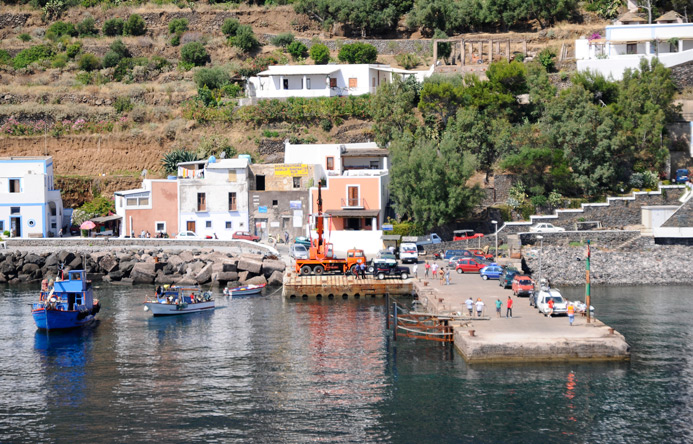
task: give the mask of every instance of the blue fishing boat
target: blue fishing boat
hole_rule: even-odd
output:
[[[67,277],[61,271],[61,278],[56,279],[52,289],[42,285],[39,301],[32,303],[32,314],[37,327],[42,330],[70,329],[84,326],[93,322],[101,307],[99,300],[93,298],[91,281],[87,281],[85,270],[72,270],[67,272]]]

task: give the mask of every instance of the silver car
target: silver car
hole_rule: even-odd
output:
[[[307,248],[303,245],[301,244],[293,244],[292,246],[291,244],[289,255],[294,259],[309,259],[309,252]]]

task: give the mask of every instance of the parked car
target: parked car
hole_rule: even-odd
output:
[[[307,248],[310,248],[311,244],[311,242],[309,238],[303,236],[299,236],[294,239],[294,243],[303,245]]]
[[[393,261],[389,259],[382,260],[374,260],[374,268],[372,273],[377,279],[382,280],[387,276],[395,277],[399,277],[402,279],[406,279],[411,275],[409,268],[405,266],[398,266],[396,261]]]
[[[688,169],[677,169],[675,173],[674,177],[672,181],[675,184],[682,184],[686,183],[689,179],[689,173]]]
[[[309,259],[309,252],[307,247],[302,244],[294,243],[290,248],[289,256],[295,259],[305,259],[305,260]]]
[[[237,240],[246,240],[250,241],[259,242],[260,241],[260,237],[252,234],[250,232],[244,231],[238,231],[234,233],[233,232],[232,239]]]
[[[415,243],[402,243],[400,246],[400,253],[399,253],[402,263],[418,263],[418,251],[417,247]]]
[[[474,230],[467,229],[465,230],[457,230],[453,231],[453,241],[458,241],[463,240],[474,239],[479,238],[485,235],[481,233],[475,233]]]
[[[475,273],[479,272],[483,268],[488,265],[478,262],[476,259],[470,258],[459,259],[455,268],[456,272],[460,274],[465,273]]]
[[[201,236],[197,235],[195,232],[191,231],[185,231],[178,233],[179,234],[175,237],[178,239],[201,239]]]
[[[368,273],[373,273],[377,267],[390,267],[398,265],[396,259],[388,258],[375,258],[368,264],[366,269]]]
[[[564,228],[560,227],[556,227],[549,223],[540,223],[536,225],[531,227],[530,227],[529,231],[532,232],[542,233],[553,232],[564,232],[565,230]]]
[[[513,267],[505,267],[499,279],[499,285],[506,289],[511,287],[513,279],[520,271]]]
[[[470,250],[462,249],[452,249],[448,250],[445,250],[443,258],[445,260],[450,260],[452,257],[457,256],[471,257],[473,255],[468,251]]]
[[[470,249],[469,251],[476,256],[478,256],[488,260],[492,260],[494,259],[494,255],[489,253],[484,252],[484,250],[480,249]]]
[[[485,280],[492,279],[499,279],[502,272],[503,272],[503,268],[496,264],[492,264],[485,267],[480,270],[480,274],[481,278]]]
[[[512,291],[515,296],[525,296],[532,297],[534,290],[534,284],[532,280],[529,276],[516,274],[512,280]]]
[[[397,259],[395,254],[388,250],[380,250],[377,254],[377,258],[384,259],[391,259],[395,260]]]
[[[554,304],[552,315],[556,315],[567,314],[567,301],[565,300],[557,289],[542,288],[536,297],[536,306],[540,313],[544,314],[544,317],[548,315],[550,311],[548,304],[549,300],[553,300]]]

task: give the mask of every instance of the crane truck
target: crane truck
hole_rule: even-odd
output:
[[[311,240],[309,251],[309,259],[297,259],[295,262],[295,272],[301,275],[308,275],[312,274],[319,275],[328,272],[347,273],[349,270],[352,274],[356,274],[356,266],[362,264],[366,264],[367,260],[363,250],[357,249],[352,249],[348,250],[346,259],[339,259],[334,256],[333,244],[325,242],[323,235],[324,231],[324,222],[322,208],[321,183],[318,183],[318,211],[316,221],[316,232],[317,236]]]

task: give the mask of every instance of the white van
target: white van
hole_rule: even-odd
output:
[[[418,263],[418,251],[416,243],[402,243],[400,246],[400,260],[404,263]]]

